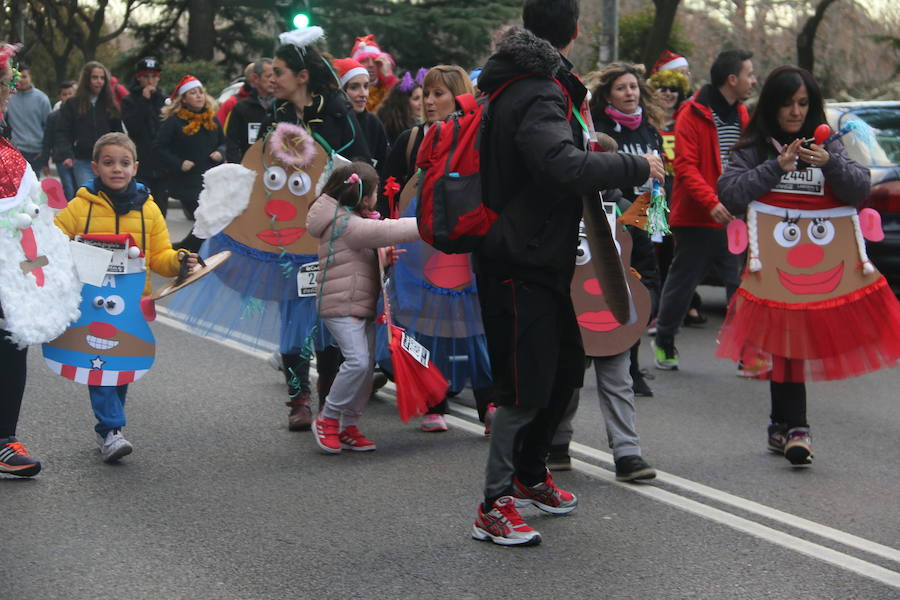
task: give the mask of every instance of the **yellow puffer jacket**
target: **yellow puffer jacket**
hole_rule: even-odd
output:
[[[76,235],[88,233],[102,234],[121,233],[130,233],[144,252],[148,266],[146,282],[143,295],[148,296],[152,290],[150,276],[150,270],[164,277],[175,277],[179,270],[178,252],[172,248],[165,220],[154,200],[148,196],[140,211],[133,210],[123,215],[116,215],[111,202],[102,191],[95,195],[86,187],[81,187],[72,201],[54,217],[55,224],[71,239]]]

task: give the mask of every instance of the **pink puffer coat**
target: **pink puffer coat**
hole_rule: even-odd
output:
[[[364,318],[374,317],[377,297],[380,290],[380,284],[376,248],[414,241],[420,239],[415,218],[410,217],[398,219],[378,220],[364,218],[342,206],[332,197],[323,194],[310,206],[306,223],[309,234],[319,239],[319,313],[321,317],[333,317],[352,316]],[[335,222],[337,222],[336,237],[332,240]],[[328,264],[329,254],[333,259]]]

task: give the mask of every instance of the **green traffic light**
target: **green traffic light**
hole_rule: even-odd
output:
[[[292,21],[293,26],[297,29],[307,28],[310,24],[310,19],[308,15],[304,13],[298,13],[293,16]]]

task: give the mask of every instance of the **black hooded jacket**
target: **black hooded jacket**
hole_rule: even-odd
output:
[[[586,96],[586,89],[571,72],[571,66],[550,43],[521,28],[514,28],[502,39],[497,51],[487,62],[478,80],[478,88],[489,94],[514,77],[524,74],[535,75],[512,82],[491,104],[488,125],[481,143],[481,171],[485,204],[501,215],[474,256],[478,274],[501,278],[512,278],[547,286],[562,294],[568,294],[574,266],[583,196],[598,199],[598,190],[640,184],[649,177],[649,166],[645,159],[621,154],[591,152],[585,149],[583,129],[577,119],[570,116],[568,95],[576,112]],[[554,77],[567,89],[565,95]]]
[[[121,104],[123,121],[130,137],[137,147],[139,164],[138,177],[154,179],[163,175],[163,170],[158,150],[155,146],[155,141],[162,121],[161,112],[165,104],[165,95],[157,88],[148,99],[144,97],[142,87],[136,80],[129,89],[129,95],[123,98]]]

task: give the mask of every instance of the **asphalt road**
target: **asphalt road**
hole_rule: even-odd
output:
[[[675,374],[655,371],[654,397],[638,400],[638,424],[645,456],[661,473],[649,486],[614,483],[593,384],[585,388],[576,424],[576,469],[556,475],[557,483],[579,495],[579,508],[567,517],[550,517],[528,508],[522,513],[545,537],[535,548],[503,548],[470,539],[469,531],[480,492],[487,442],[472,415],[470,396],[463,394],[455,406],[449,433],[426,434],[398,419],[389,389],[371,402],[361,425],[378,446],[377,452],[323,456],[308,433],[287,431],[283,379],[258,355],[193,336],[161,320],[153,325],[158,344],[155,368],[129,390],[127,435],[136,451],[117,465],[102,464],[95,448],[87,389],[49,373],[36,347],[30,352],[28,388],[18,435],[45,466],[35,479],[0,478],[0,496],[7,516],[0,527],[5,557],[0,599],[24,600],[102,598],[144,599],[419,598],[735,598],[900,599],[900,485],[897,478],[900,413],[896,406],[898,371],[883,372],[844,382],[810,386],[810,414],[816,458],[813,468],[798,471],[765,450],[768,386],[739,379],[732,365],[710,358],[722,309],[721,290],[706,288],[711,320],[703,329],[688,329],[677,339],[683,369]],[[641,351],[646,366],[650,363],[649,343]]]

